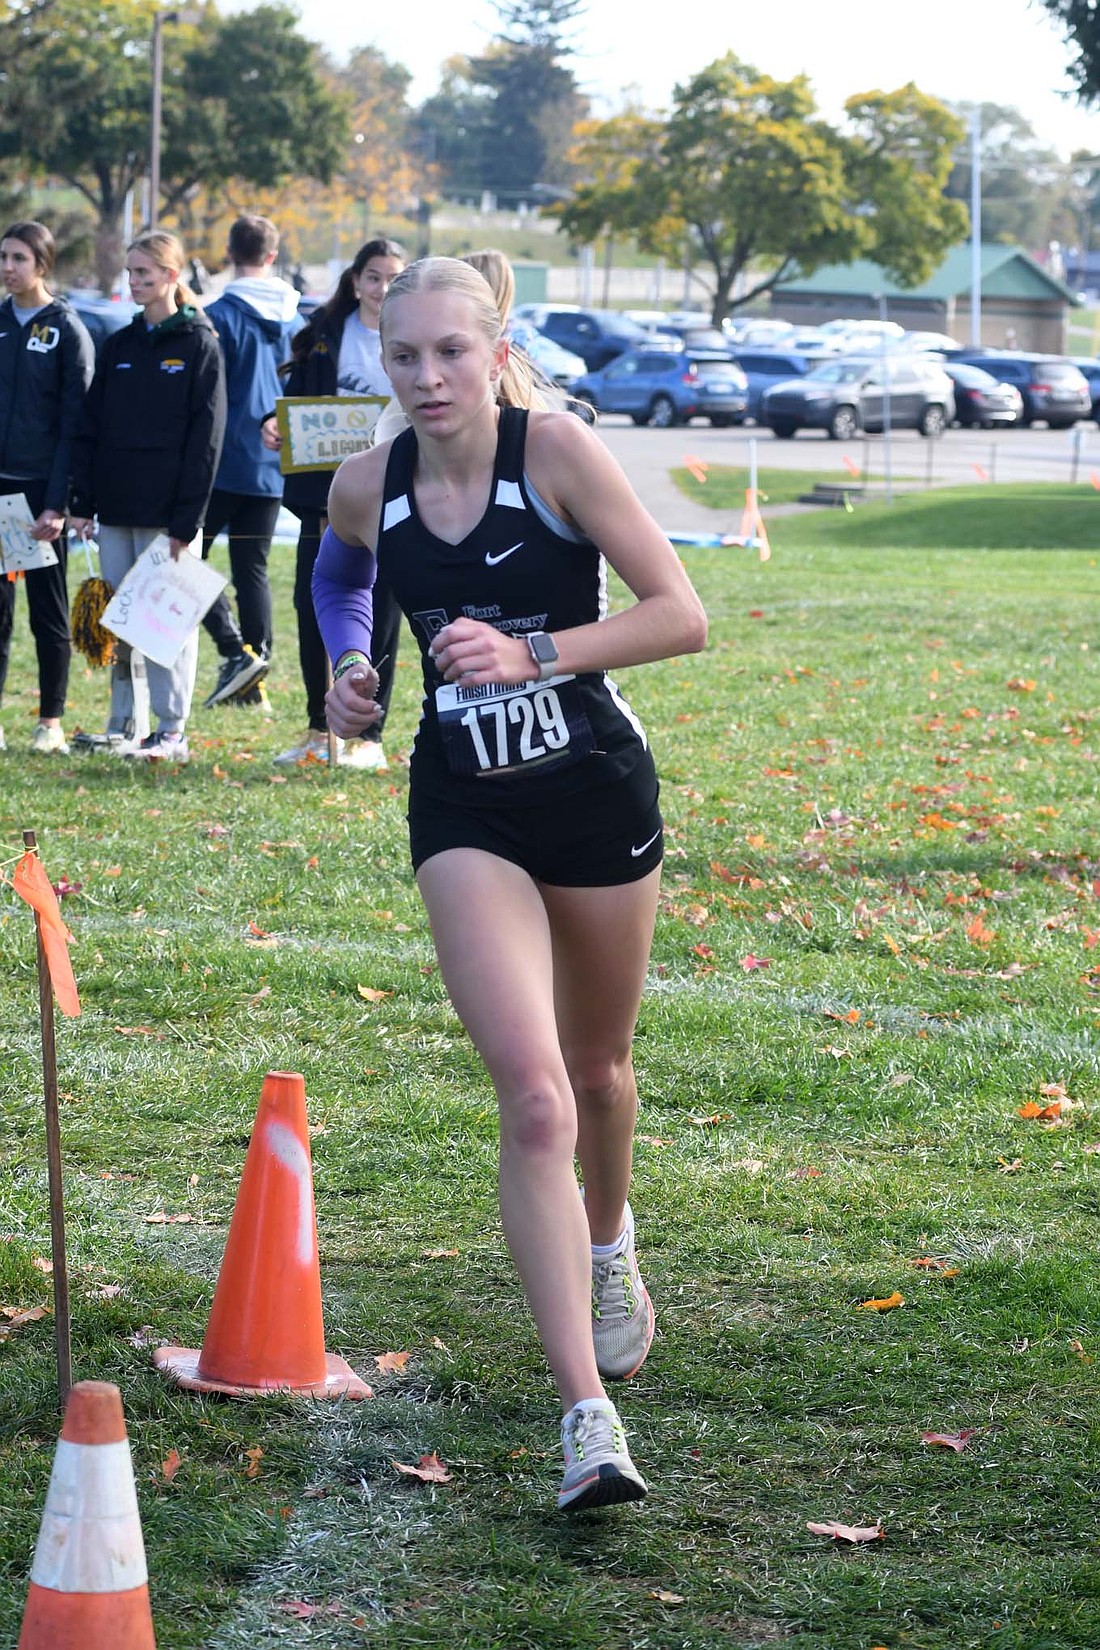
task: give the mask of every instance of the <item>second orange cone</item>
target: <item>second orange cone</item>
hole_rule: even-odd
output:
[[[154,1364],[187,1390],[245,1396],[264,1391],[293,1391],[319,1397],[361,1399],[373,1393],[344,1360],[326,1353],[304,1079],[297,1073],[270,1072],[265,1079],[202,1350],[165,1346],[154,1351]]]

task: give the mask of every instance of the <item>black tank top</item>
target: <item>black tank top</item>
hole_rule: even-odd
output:
[[[604,560],[592,543],[566,537],[546,522],[532,503],[524,473],[527,410],[505,407],[500,410],[497,447],[489,504],[482,519],[460,544],[452,545],[434,535],[419,518],[413,483],[417,452],[416,432],[408,428],[394,440],[387,466],[377,562],[414,630],[422,656],[425,698],[411,763],[412,782],[447,800],[472,804],[534,804],[617,779],[628,773],[647,748],[644,730],[605,672],[555,676],[551,681],[466,688],[444,682],[428,652],[430,642],[441,628],[461,616],[482,620],[511,635],[558,631],[594,622],[606,616],[606,581]]]

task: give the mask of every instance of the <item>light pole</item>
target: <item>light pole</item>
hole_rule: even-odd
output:
[[[199,23],[202,19],[202,13],[195,9],[156,11],[153,18],[152,49],[152,94],[151,111],[149,229],[156,229],[159,207],[162,108],[163,52],[162,29],[166,23]]]

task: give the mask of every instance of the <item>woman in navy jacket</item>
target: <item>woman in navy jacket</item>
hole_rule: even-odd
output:
[[[73,528],[85,533],[98,515],[102,575],[116,587],[155,537],[167,535],[174,558],[186,551],[201,531],[217,468],[226,422],[225,376],[216,334],[180,277],[185,255],[175,236],[154,230],[136,238],[127,253],[132,298],[142,307],[130,326],[112,335],[104,346],[87,400],[75,449]],[[150,703],[160,725],[138,745],[119,743],[120,754],[153,760],[187,761],[188,749],[184,730],[194,689],[198,652],[197,629],[170,668],[146,660]],[[108,735],[124,736],[133,708],[129,678],[115,675]]]
[[[39,682],[39,720],[30,748],[36,752],[65,754],[68,750],[61,724],[66,698],[71,655],[67,587],[67,541],[65,515],[68,505],[73,437],[94,367],[94,349],[85,327],[68,304],[50,294],[46,283],[54,270],[55,248],[51,232],[39,222],[14,223],[0,238],[0,271],[9,295],[0,307],[0,494],[23,494],[35,519],[33,538],[53,545],[57,564],[25,573],[30,624],[36,646]],[[0,575],[0,697],[7,675],[14,618],[15,584]]]

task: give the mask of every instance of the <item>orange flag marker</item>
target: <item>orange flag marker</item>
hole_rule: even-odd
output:
[[[683,463],[691,475],[701,484],[705,484],[707,480],[707,462],[690,455],[685,455]]]
[[[854,478],[858,478],[861,473],[860,467],[847,455],[842,455],[842,463],[847,470]]]
[[[72,937],[61,916],[57,897],[38,855],[28,850],[16,864],[13,874],[13,885],[17,894],[34,909],[39,919],[39,927],[51,983],[59,1006],[65,1015],[76,1016],[82,1012],[68,950],[68,943]]]
[[[1091,470],[1089,476],[1090,483],[1095,490],[1100,491],[1100,474],[1095,470]]]
[[[980,464],[974,463],[972,467],[979,480],[984,482],[989,480],[988,473]]]

